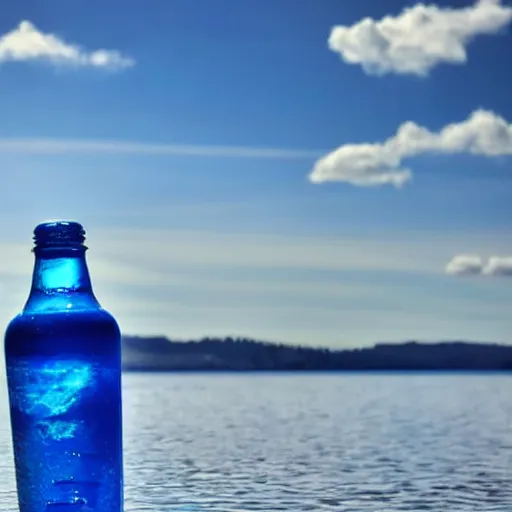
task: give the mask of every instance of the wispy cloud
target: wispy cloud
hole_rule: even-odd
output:
[[[0,63],[10,61],[32,61],[37,60],[46,61],[59,66],[85,66],[113,70],[117,70],[133,66],[135,62],[132,58],[122,55],[119,51],[102,49],[89,51],[76,44],[69,43],[54,34],[41,32],[29,21],[22,21],[17,28],[0,37]]]
[[[512,254],[512,242],[504,231],[445,233],[421,230],[401,232],[373,232],[369,234],[347,234],[340,236],[256,233],[250,232],[160,228],[105,228],[102,224],[85,225],[88,230],[88,245],[95,248],[90,255],[91,261],[98,260],[115,262],[116,268],[107,268],[104,277],[108,280],[131,283],[142,281],[154,284],[160,280],[160,273],[212,272],[219,274],[226,271],[263,270],[294,272],[302,271],[313,272],[383,272],[431,275],[440,274],[450,254]],[[0,274],[22,276],[31,270],[33,256],[27,248],[27,242],[0,242]],[[485,266],[476,256],[479,260],[478,268]]]
[[[215,272],[240,270],[321,271],[382,271],[436,274],[440,265],[460,240],[443,240],[436,234],[437,245],[425,234],[411,246],[411,235],[400,239],[395,236],[390,240],[385,237],[345,237],[285,235],[236,232],[219,232],[202,230],[154,229],[118,229],[90,228],[89,243],[94,249],[89,256],[93,260],[120,262],[118,269],[108,269],[109,280],[131,282],[140,280],[136,273],[152,284],[160,279],[158,272],[171,270],[183,272],[215,269]],[[27,249],[26,243],[0,243],[0,274],[23,275],[31,269],[32,254]]]
[[[436,66],[443,63],[463,65],[467,60],[467,47],[475,37],[487,34],[496,34],[509,24],[512,19],[512,8],[502,5],[500,0],[479,0],[473,6],[457,9],[421,4],[403,10],[398,16],[387,16],[379,20],[368,17],[350,26],[341,25],[333,27],[328,42],[330,49],[339,54],[346,63],[361,65],[367,74],[380,75],[391,73],[425,76]]]
[[[247,334],[256,337],[305,343],[346,341],[358,345],[362,341],[374,342],[379,339],[407,339],[417,335],[419,329],[425,337],[477,337],[500,340],[511,330],[507,311],[511,290],[503,280],[471,282],[460,280],[447,289],[446,279],[441,273],[448,255],[474,248],[475,253],[512,254],[512,243],[504,232],[446,233],[415,231],[393,235],[379,231],[370,235],[330,236],[201,231],[169,229],[105,227],[105,219],[95,225],[87,223],[90,269],[95,289],[103,305],[115,314],[125,332],[144,334],[166,334],[182,338],[231,333]],[[4,294],[0,294],[0,323],[6,324],[26,300],[34,256],[28,251],[29,237],[22,242],[17,229],[15,242],[0,241],[0,281]],[[482,293],[470,294],[476,288]]]
[[[217,272],[236,269],[258,269],[295,271],[378,272],[436,275],[442,271],[448,255],[474,247],[476,253],[481,254],[487,249],[494,254],[509,254],[512,249],[512,243],[502,232],[446,234],[422,231],[402,233],[377,233],[370,235],[346,235],[342,237],[313,235],[288,235],[235,232],[219,232],[203,230],[153,229],[100,229],[92,232],[90,242],[95,248],[93,258],[97,256],[152,271],[158,268],[173,268],[180,272],[190,269],[213,269]]]
[[[447,274],[463,276],[475,276],[482,275],[498,277],[512,276],[512,257],[493,256],[488,259],[487,263],[484,262],[484,258],[479,255],[473,254],[461,254],[452,258],[445,268]]]
[[[346,182],[356,186],[368,186],[391,185],[399,188],[412,179],[411,170],[402,166],[403,160],[419,155],[432,153],[451,154],[470,154],[490,157],[512,155],[512,126],[505,119],[490,111],[476,110],[464,121],[447,125],[438,132],[433,132],[411,121],[403,123],[398,129],[395,135],[382,143],[345,144],[317,161],[310,175],[310,180],[315,183],[331,181]]]
[[[54,154],[80,153],[85,154],[133,154],[153,156],[163,155],[236,158],[298,159],[305,159],[314,160],[321,155],[323,151],[292,149],[231,146],[181,145],[144,143],[127,141],[105,140],[29,138],[0,138],[0,153]]]

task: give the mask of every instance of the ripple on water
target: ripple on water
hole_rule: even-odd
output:
[[[508,397],[511,381],[507,376],[341,375],[318,376],[269,375],[126,375],[125,380],[125,512],[202,511],[242,512],[253,511],[380,511],[435,511],[452,512],[474,510],[505,512],[512,510],[512,402]],[[9,431],[3,421],[0,425],[0,511],[11,512],[17,511]],[[0,406],[6,411],[5,389],[0,388]]]

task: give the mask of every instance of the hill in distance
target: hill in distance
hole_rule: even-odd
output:
[[[382,343],[367,348],[344,350],[295,346],[262,342],[244,338],[205,338],[198,341],[178,342],[162,337],[123,336],[123,370],[128,371],[161,372],[174,371],[501,371],[512,370],[512,345],[452,341],[429,343],[410,341],[398,344]]]

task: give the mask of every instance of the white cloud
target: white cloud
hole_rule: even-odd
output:
[[[310,180],[314,183],[320,183],[330,181],[346,182],[356,186],[379,186],[388,184],[396,187],[400,187],[410,180],[412,176],[410,170],[400,167],[401,159],[399,155],[389,150],[385,144],[347,144],[328,154],[317,161],[310,176]]]
[[[500,0],[479,0],[472,6],[461,8],[444,8],[433,5],[417,4],[410,8],[405,9],[397,16],[387,16],[378,21],[368,17],[350,26],[341,25],[333,27],[328,42],[330,49],[339,54],[346,63],[361,65],[367,74],[381,75],[392,73],[425,76],[436,66],[443,63],[462,64],[467,61],[467,46],[477,35],[496,34],[508,25],[512,19],[512,8],[502,5]]]
[[[432,153],[451,154],[460,154],[465,153],[490,157],[512,155],[512,125],[501,117],[490,111],[476,110],[464,121],[447,125],[438,132],[433,132],[410,121],[403,123],[398,129],[395,135],[382,143],[345,144],[317,161],[310,175],[310,180],[315,183],[330,181],[346,182],[358,186],[375,186],[388,184],[397,187],[402,186],[412,178],[412,172],[402,165],[403,160],[419,155]]]
[[[25,61],[38,60],[47,61],[55,65],[84,66],[114,70],[130,67],[134,65],[134,60],[124,56],[119,51],[102,49],[93,51],[88,51],[75,44],[68,43],[57,36],[53,34],[40,32],[30,21],[22,21],[17,28],[0,37],[0,63],[10,61]]]
[[[490,258],[486,266],[483,271],[485,275],[496,276],[512,276],[512,257],[503,257],[495,256]]]
[[[67,154],[71,153],[92,154],[134,154],[152,156],[187,156],[208,157],[241,158],[290,159],[316,159],[321,155],[322,151],[278,148],[270,148],[235,146],[214,146],[161,144],[143,143],[128,141],[104,140],[70,139],[26,138],[19,139],[11,138],[0,138],[0,153],[53,154]]]
[[[458,255],[453,258],[447,265],[445,270],[447,274],[456,275],[480,275],[483,270],[483,261],[481,257],[477,255],[469,255]]]
[[[447,274],[468,276],[483,275],[498,277],[508,276],[512,276],[512,257],[491,256],[485,264],[484,259],[478,255],[466,254],[468,255],[457,255],[449,262],[445,269]]]

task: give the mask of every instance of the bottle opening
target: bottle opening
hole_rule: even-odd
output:
[[[35,228],[33,238],[35,246],[33,250],[49,248],[85,248],[84,244],[85,240],[85,231],[83,227],[80,223],[73,221],[53,221],[40,224]]]

